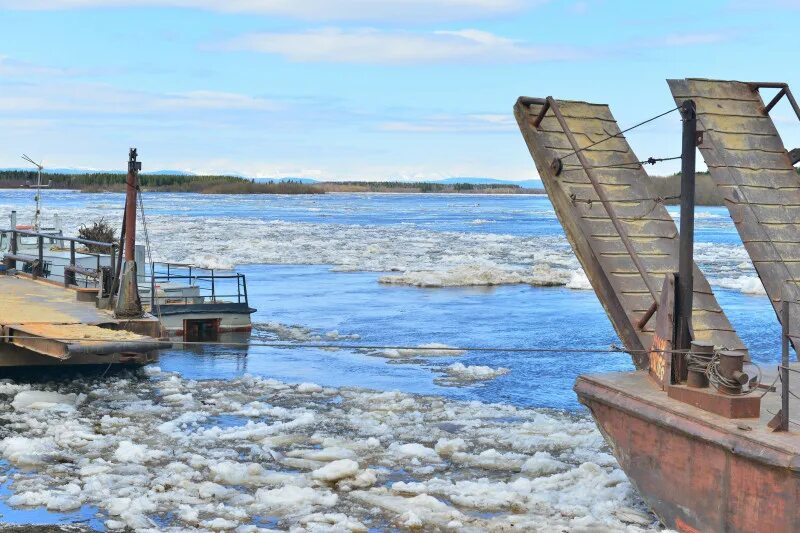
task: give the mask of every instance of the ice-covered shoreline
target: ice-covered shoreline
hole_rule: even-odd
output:
[[[314,531],[364,531],[368,528],[417,528],[451,530],[571,530],[643,531],[659,529],[603,443],[591,419],[584,415],[477,402],[452,401],[438,397],[350,388],[332,389],[309,383],[291,385],[250,375],[226,381],[193,381],[151,367],[149,377],[132,375],[73,381],[61,385],[0,383],[1,454],[18,469],[10,474],[13,506],[43,506],[63,512],[85,504],[97,508],[109,529],[196,531],[255,531],[257,527]]]

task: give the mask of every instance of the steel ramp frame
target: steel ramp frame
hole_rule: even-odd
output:
[[[649,368],[647,352],[652,346],[655,322],[652,317],[657,308],[665,278],[678,270],[679,238],[675,224],[663,205],[650,190],[647,175],[621,132],[608,106],[583,102],[521,97],[514,107],[516,119],[565,233],[624,346],[631,352],[635,365],[639,368]],[[747,351],[717,302],[705,277],[695,264],[694,273],[693,338],[710,342],[728,349]],[[608,137],[612,137],[594,146],[589,146]]]
[[[786,299],[793,308],[789,315],[789,335],[796,350],[800,339],[800,311],[797,307],[800,299],[800,177],[793,165],[800,157],[799,150],[787,151],[769,113],[784,96],[800,120],[800,108],[787,83],[771,83],[700,79],[666,80],[676,102],[690,97],[696,102],[698,131],[703,133],[703,142],[698,146],[717,189],[720,193],[780,322],[782,301]],[[777,94],[765,105],[760,93],[763,88],[779,89]]]

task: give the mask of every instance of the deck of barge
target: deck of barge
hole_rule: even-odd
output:
[[[687,419],[711,431],[725,433],[748,442],[756,443],[795,456],[794,463],[800,470],[800,440],[797,435],[800,428],[800,399],[790,395],[790,416],[791,422],[789,432],[774,432],[766,425],[781,409],[781,386],[780,381],[775,382],[774,390],[758,390],[751,394],[762,395],[760,414],[760,418],[743,418],[733,419],[702,410],[687,403],[674,400],[657,387],[645,371],[638,371],[579,376],[575,389],[581,397],[586,393],[584,389],[590,383],[593,387],[592,397],[601,401],[606,395],[615,397],[615,402],[624,403],[629,399],[637,404],[637,409],[645,408],[640,414],[645,414],[647,408],[658,409],[663,420]],[[764,374],[762,383],[768,386],[774,382],[777,375],[777,367],[763,370]],[[791,371],[790,378],[798,381],[794,388],[800,390],[800,374]],[[800,371],[800,362],[790,364],[791,368]]]
[[[800,512],[796,504],[800,491],[800,400],[790,396],[790,427],[788,432],[774,432],[766,425],[780,409],[781,396],[779,380],[774,391],[757,391],[752,394],[762,394],[760,417],[730,419],[673,399],[657,387],[645,371],[580,376],[574,386],[580,401],[589,408],[621,466],[647,502],[666,525],[683,532],[718,531],[740,532],[753,531],[800,531]],[[775,379],[777,370],[767,370],[763,382],[769,386]],[[790,379],[799,379],[797,372],[790,372]],[[800,364],[793,363],[791,368],[800,370]]]
[[[0,275],[0,367],[69,364],[145,363],[155,359],[155,350],[162,346],[157,339],[160,331],[158,320],[151,316],[130,320],[117,320],[110,310],[98,308],[94,301],[79,301],[77,289],[65,288],[51,282],[15,275]]]

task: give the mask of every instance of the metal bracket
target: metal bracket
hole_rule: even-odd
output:
[[[790,160],[792,164],[793,165],[797,164],[800,160],[800,148],[794,148],[796,149],[792,149],[789,153]]]
[[[563,169],[563,163],[560,158],[556,157],[551,161],[550,168],[554,175],[555,176],[559,176]]]

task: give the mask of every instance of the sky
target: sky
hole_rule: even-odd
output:
[[[784,81],[799,88],[795,55],[800,0],[724,0],[652,2],[617,0],[0,0],[0,167],[23,167],[22,152],[53,168],[123,169],[130,146],[137,146],[145,170],[182,170],[200,173],[236,173],[252,177],[305,177],[319,179],[437,179],[451,177],[486,177],[515,180],[538,177],[513,117],[512,107],[519,95],[608,103],[623,128],[672,107],[666,78],[700,77],[749,81]],[[680,153],[680,119],[674,114],[630,133],[628,140],[640,158],[673,156]],[[788,148],[800,146],[800,128],[785,100],[773,112]],[[678,171],[678,162],[662,164],[651,172],[662,175]]]

